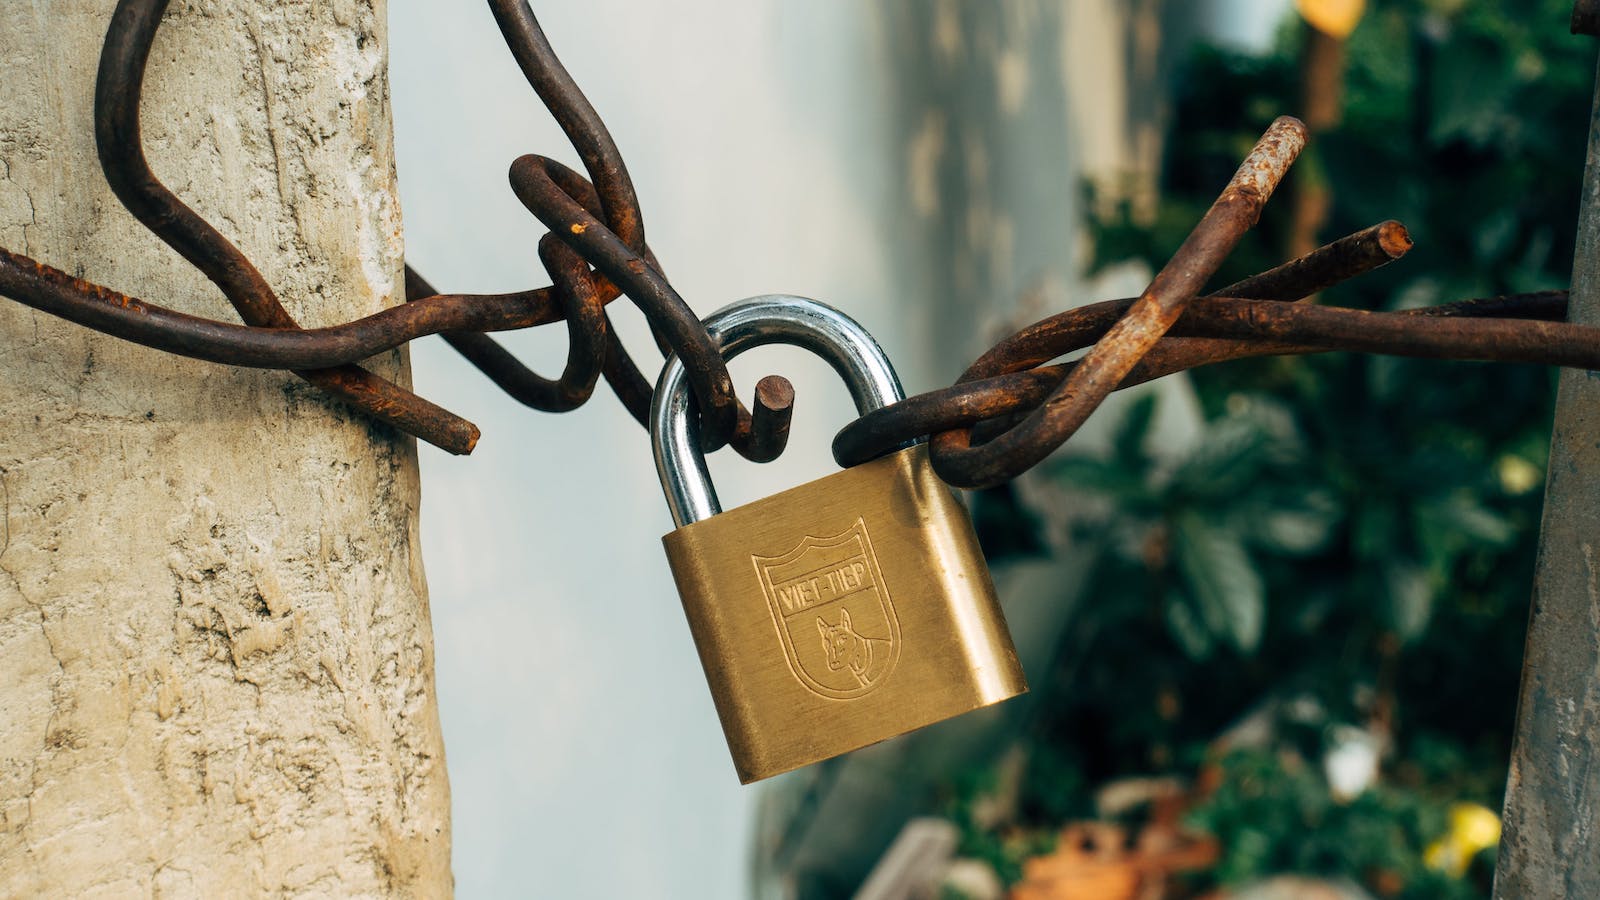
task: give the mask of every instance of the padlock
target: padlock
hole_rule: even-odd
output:
[[[744,784],[802,767],[1024,693],[1027,686],[968,515],[953,493],[935,476],[922,443],[728,511],[721,511],[700,447],[684,365],[673,357],[657,383],[650,417],[656,466],[677,527],[662,540],[738,774]],[[861,413],[902,399],[901,387],[881,348],[856,322],[827,305],[800,297],[775,295],[740,300],[705,321],[726,359],[764,343],[802,346],[823,358],[845,379]]]

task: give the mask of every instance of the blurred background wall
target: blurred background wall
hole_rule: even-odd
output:
[[[1161,87],[1171,52],[1197,30],[1245,47],[1269,40],[1285,6],[1279,0],[929,2],[915,0],[641,4],[534,4],[556,50],[612,129],[638,187],[651,244],[678,289],[702,315],[744,296],[782,291],[820,298],[857,316],[885,345],[910,393],[949,383],[971,357],[1007,328],[1097,295],[1079,284],[1079,177],[1147,185],[1160,159]],[[551,416],[516,406],[436,339],[414,348],[415,379],[427,396],[483,425],[485,437],[472,457],[453,458],[423,446],[423,543],[433,602],[440,700],[454,800],[454,867],[460,896],[745,897],[757,787],[738,786],[658,541],[670,527],[644,434],[603,386],[579,412]],[[540,228],[506,188],[506,166],[524,152],[579,162],[521,77],[483,5],[393,0],[390,21],[392,83],[408,260],[443,291],[501,291],[547,283],[533,252]],[[791,449],[780,462],[759,468],[719,453],[712,467],[727,506],[829,472],[828,439],[850,416],[847,395],[828,369],[803,354],[776,349],[748,354],[732,367],[742,393],[767,371],[787,374],[799,389]],[[537,370],[559,372],[566,337],[552,327],[505,338]],[[643,361],[652,358],[637,314],[621,313],[626,339]]]

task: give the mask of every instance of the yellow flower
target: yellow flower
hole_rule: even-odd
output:
[[[1461,846],[1473,854],[1498,844],[1501,834],[1501,821],[1496,813],[1482,805],[1471,803],[1459,803],[1452,806],[1450,813],[1450,834]]]
[[[1343,40],[1353,31],[1364,12],[1365,0],[1296,0],[1296,7],[1301,16],[1314,28],[1336,39]]]
[[[1503,456],[1497,461],[1496,468],[1502,487],[1510,494],[1522,494],[1540,486],[1543,480],[1543,473],[1536,466],[1520,456],[1508,454]]]
[[[1445,835],[1428,846],[1424,853],[1424,863],[1429,867],[1460,879],[1465,874],[1473,858],[1480,852],[1497,844],[1501,834],[1501,823],[1495,812],[1481,805],[1470,803],[1459,803],[1452,806],[1449,812],[1449,829]]]

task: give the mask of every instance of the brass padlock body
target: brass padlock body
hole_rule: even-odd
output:
[[[829,758],[1020,694],[1028,690],[966,510],[934,473],[921,444],[682,527],[662,538],[739,777],[746,784]]]

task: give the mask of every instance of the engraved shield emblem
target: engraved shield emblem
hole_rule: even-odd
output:
[[[807,688],[824,697],[847,700],[867,693],[883,682],[893,668],[900,652],[899,626],[862,518],[849,529],[833,536],[806,536],[790,551],[778,557],[752,556],[788,661],[795,675]]]

